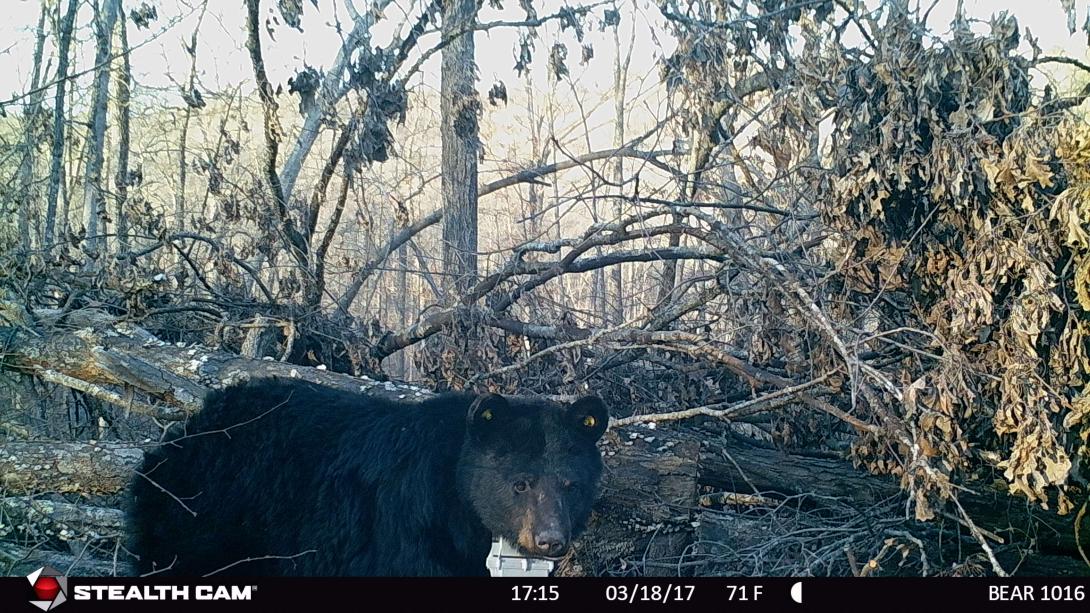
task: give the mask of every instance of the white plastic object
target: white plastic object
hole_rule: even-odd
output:
[[[492,577],[548,577],[554,569],[554,563],[550,560],[539,558],[530,557],[524,554],[504,539],[500,538],[493,541],[491,549],[486,561],[486,565]]]

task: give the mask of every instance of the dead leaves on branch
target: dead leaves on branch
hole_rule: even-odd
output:
[[[893,16],[877,35],[875,56],[867,61],[845,56],[831,62],[840,104],[834,119],[831,154],[836,177],[817,182],[825,220],[840,233],[835,243],[840,270],[859,317],[878,311],[882,330],[910,327],[930,334],[900,334],[896,340],[913,350],[911,356],[884,368],[885,375],[902,382],[902,402],[886,396],[912,440],[894,442],[896,462],[880,439],[859,441],[856,459],[876,470],[900,474],[917,499],[916,516],[931,517],[933,500],[947,498],[958,474],[991,466],[1002,472],[1010,490],[1046,507],[1054,502],[1062,513],[1073,509],[1070,476],[1079,454],[1089,458],[1090,405],[1085,388],[1090,369],[1090,126],[1041,115],[1033,104],[1026,60],[1016,55],[1018,25],[1008,17],[994,19],[990,33],[979,35],[956,27],[952,40],[937,45],[925,44],[910,18]],[[910,305],[908,312],[889,303]]]

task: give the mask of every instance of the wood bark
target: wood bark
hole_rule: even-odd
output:
[[[143,449],[130,443],[66,443],[6,442],[0,450],[0,486],[8,493],[26,495],[54,492],[60,493],[109,494],[123,490],[143,457]]]
[[[43,244],[52,244],[58,237],[54,236],[55,230],[58,197],[65,179],[62,166],[65,148],[66,105],[65,99],[67,84],[71,41],[76,13],[81,0],[68,0],[67,9],[63,17],[60,21],[58,51],[57,88],[54,102],[52,143],[49,181],[43,235]]]
[[[119,54],[121,61],[121,67],[117,75],[117,101],[116,105],[117,113],[118,139],[117,167],[114,180],[115,194],[115,209],[114,214],[117,239],[117,253],[126,253],[129,249],[129,213],[127,204],[129,180],[130,126],[131,111],[130,106],[131,82],[131,71],[127,33],[127,18],[121,9],[118,20]]]
[[[476,22],[477,0],[448,0],[444,5],[442,30],[443,41],[450,41],[442,50],[441,83],[441,134],[442,150],[441,161],[443,220],[443,259],[446,289],[456,296],[474,284],[477,272],[478,228],[477,206],[478,202],[477,164],[480,147],[478,122],[479,102],[475,88],[475,54],[473,26]]]
[[[198,20],[191,35],[189,45],[184,47],[190,58],[189,74],[182,94],[185,101],[179,138],[178,183],[174,198],[174,228],[178,231],[185,229],[186,188],[188,164],[187,159],[187,148],[189,128],[195,108],[196,100],[194,95],[196,78],[196,67],[198,47],[198,34],[206,11],[203,7]]]
[[[42,61],[45,36],[45,23],[49,6],[43,2],[36,31],[36,38],[30,87],[32,93],[24,112],[24,134],[23,153],[18,171],[19,196],[18,231],[21,249],[29,251],[32,244],[31,216],[34,209],[39,206],[33,185],[37,154],[39,123],[41,119],[41,108],[42,92],[40,88]]]
[[[96,5],[96,36],[95,71],[90,122],[91,126],[86,149],[88,155],[84,178],[84,225],[87,235],[86,244],[89,249],[101,256],[105,253],[106,212],[102,176],[108,111],[112,40],[113,31],[119,9],[120,0],[102,0],[101,5]]]
[[[19,522],[39,524],[47,524],[55,533],[65,529],[72,533],[91,532],[100,535],[111,532],[115,535],[122,533],[125,528],[124,513],[119,509],[107,507],[61,502],[40,498],[9,496],[0,499],[0,510],[18,527]]]

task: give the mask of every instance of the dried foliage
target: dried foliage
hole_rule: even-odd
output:
[[[1017,53],[1018,23],[1010,16],[993,19],[988,33],[976,34],[961,22],[950,41],[934,45],[907,11],[894,10],[876,36],[869,60],[834,50],[814,65],[833,79],[812,82],[815,93],[837,99],[828,154],[834,172],[814,180],[821,215],[836,233],[828,242],[842,284],[835,302],[838,320],[859,322],[857,340],[873,350],[901,349],[899,358],[881,369],[902,396],[885,393],[872,398],[890,407],[898,424],[885,424],[908,435],[861,440],[855,451],[857,459],[875,469],[902,475],[903,484],[915,494],[917,517],[933,517],[932,495],[945,499],[964,475],[991,465],[1002,473],[1012,491],[1046,507],[1052,500],[1062,514],[1072,509],[1070,473],[1090,434],[1084,386],[1090,373],[1087,283],[1088,165],[1090,150],[1087,127],[1042,111],[1029,88],[1029,62]],[[784,103],[781,112],[800,121],[814,112],[800,97]],[[829,353],[825,363],[833,365],[839,358]]]
[[[711,1],[684,5],[668,2],[659,8],[680,37],[677,52],[664,61],[663,79],[681,100],[679,115],[693,135],[690,172],[704,171],[717,156],[754,189],[752,200],[774,209],[819,213],[821,223],[795,226],[815,250],[766,256],[790,226],[777,219],[749,218],[730,254],[753,291],[728,307],[734,321],[753,321],[743,343],[749,363],[789,373],[829,374],[844,413],[879,427],[858,430],[850,450],[855,461],[873,472],[896,474],[913,501],[917,519],[933,519],[951,506],[960,517],[957,488],[997,480],[1013,494],[1065,515],[1086,496],[1080,465],[1090,459],[1087,388],[1090,342],[1087,258],[1090,216],[1087,202],[1088,128],[1066,112],[1087,96],[1060,99],[1030,86],[1034,59],[1021,54],[1019,25],[1006,13],[982,25],[958,18],[950,35],[939,39],[921,24],[921,14],[907,2],[893,1],[845,17],[831,2],[734,4]],[[809,441],[827,422],[786,417],[785,441]],[[744,158],[734,150],[744,129],[760,153]],[[691,190],[697,202],[719,187],[705,178]],[[862,34],[861,46],[841,42],[848,27]]]

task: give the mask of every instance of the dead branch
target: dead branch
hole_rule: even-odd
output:
[[[0,346],[0,369],[42,376],[51,382],[82,391],[124,409],[168,419],[177,419],[199,408],[207,389],[253,378],[268,377],[296,378],[355,392],[366,391],[390,397],[424,394],[424,389],[409,385],[388,383],[275,361],[250,359],[231,353],[197,345],[179,346],[161,341],[140,327],[120,321],[101,311],[85,309],[65,314],[62,321],[56,313],[40,311],[33,318],[14,304],[0,300],[0,312],[15,320],[16,327],[0,328],[0,337],[7,344]],[[134,390],[142,396],[134,398]]]
[[[114,493],[122,490],[143,458],[143,450],[131,444],[102,442],[97,444],[65,443],[8,442],[0,450],[0,486],[10,492],[28,495],[46,492],[94,494]]]
[[[481,186],[477,197],[482,197],[493,192],[516,184],[537,180],[542,177],[592,161],[617,157],[633,157],[648,160],[652,160],[674,153],[668,150],[656,151],[641,151],[629,146],[589,153],[566,161],[521,171],[510,176]],[[364,283],[390,255],[406,242],[425,229],[442,220],[442,210],[437,210],[408,226],[399,230],[376,253],[370,260],[353,273],[349,286],[336,302],[339,310],[346,314],[358,294]],[[634,221],[627,221],[626,226]]]
[[[305,237],[296,228],[292,214],[287,205],[285,194],[277,169],[278,146],[284,134],[277,115],[278,104],[273,93],[273,89],[267,78],[261,50],[259,22],[259,0],[247,0],[247,48],[249,52],[264,116],[265,151],[264,162],[264,176],[270,190],[281,231],[294,260],[305,270],[309,268],[308,263],[309,254]]]
[[[697,416],[705,416],[723,419],[734,419],[773,409],[787,403],[796,401],[796,396],[826,381],[833,373],[829,373],[801,384],[777,390],[754,399],[726,406],[712,405],[671,412],[637,415],[610,421],[610,427],[621,427],[637,423],[672,421],[691,418]],[[872,426],[873,431],[878,429]]]
[[[116,535],[121,533],[125,526],[124,514],[121,510],[113,508],[53,501],[44,499],[16,496],[0,497],[0,513],[7,516],[9,525],[22,521],[26,524],[47,524],[54,532],[63,536],[70,534],[75,537],[87,534],[93,536]]]

